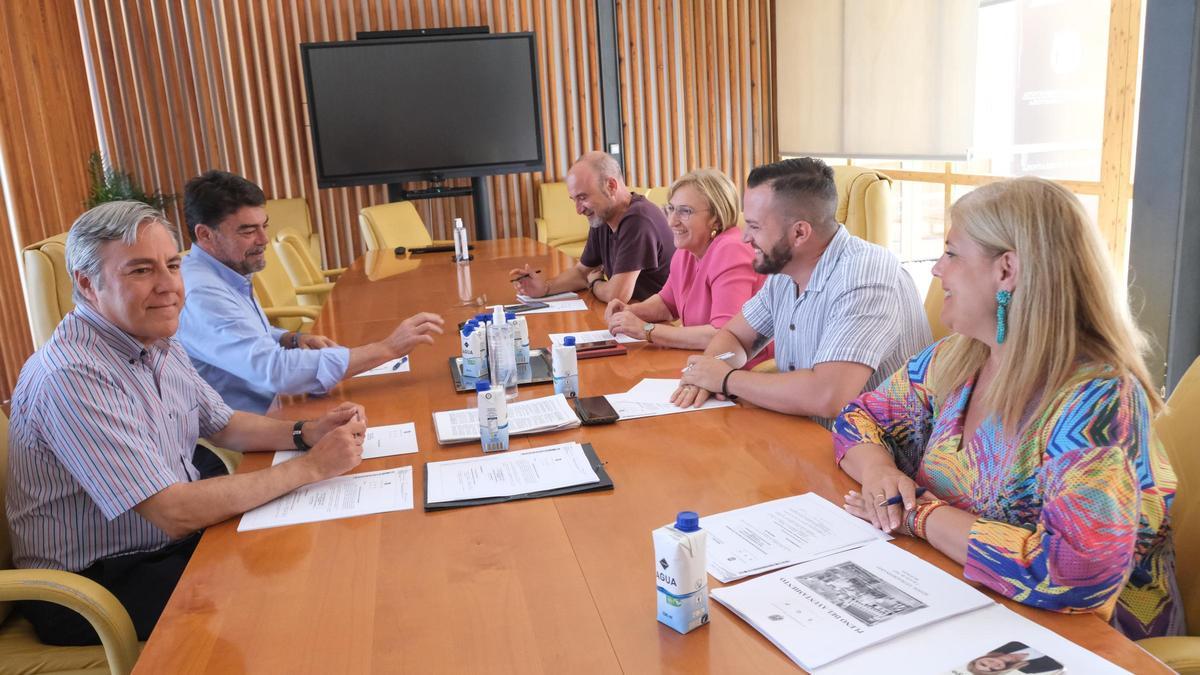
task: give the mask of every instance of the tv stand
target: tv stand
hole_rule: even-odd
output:
[[[490,189],[485,177],[478,176],[472,177],[470,186],[443,187],[444,179],[440,176],[432,176],[429,180],[433,183],[432,187],[415,190],[405,190],[402,183],[387,183],[387,195],[390,202],[445,198],[461,196],[472,196],[475,230],[475,239],[481,240],[494,238],[490,204]]]

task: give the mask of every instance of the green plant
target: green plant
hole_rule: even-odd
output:
[[[94,152],[89,156],[88,169],[90,180],[89,194],[84,206],[88,208],[107,202],[123,200],[139,201],[148,204],[162,212],[169,207],[177,200],[177,195],[156,191],[148,194],[129,173],[115,168],[105,168],[99,152]]]

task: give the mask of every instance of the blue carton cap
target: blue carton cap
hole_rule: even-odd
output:
[[[479,392],[490,391],[490,382],[487,380],[478,380],[475,385],[475,390]]]
[[[682,511],[678,513],[674,528],[683,532],[692,532],[700,530],[698,513],[692,511]]]
[[[516,318],[516,314],[512,312],[506,312],[505,315],[506,320],[510,321],[514,321]]]
[[[572,346],[572,347],[576,345],[576,336],[568,336],[563,339],[563,345],[566,346]]]

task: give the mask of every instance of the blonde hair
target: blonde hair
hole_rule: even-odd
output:
[[[672,198],[677,190],[685,186],[691,186],[704,196],[723,231],[737,225],[739,214],[737,190],[731,179],[719,170],[711,168],[703,168],[689,172],[674,182],[669,188],[668,199]]]
[[[1150,380],[1142,355],[1147,341],[1135,324],[1123,295],[1117,291],[1108,257],[1099,235],[1077,198],[1061,185],[1041,178],[1025,177],[983,185],[959,199],[951,208],[951,222],[992,257],[1015,251],[1020,267],[1008,314],[1008,346],[996,376],[986,391],[978,393],[986,410],[998,412],[1005,427],[1015,431],[1025,419],[1032,421],[1043,415],[1056,393],[1070,382],[1080,360],[1112,367],[1118,376],[1136,379],[1146,392],[1152,416],[1162,408],[1163,402]],[[988,346],[972,338],[956,334],[948,340],[929,379],[933,390],[945,395],[979,371],[990,353]]]

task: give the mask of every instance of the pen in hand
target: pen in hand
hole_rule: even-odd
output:
[[[883,501],[876,505],[879,506],[889,506],[898,505],[903,502],[903,498],[900,494]],[[915,496],[920,497],[926,493],[927,489],[924,487],[918,487],[915,492]]]
[[[734,356],[734,352],[726,352],[713,357],[719,360],[726,361]],[[694,364],[690,364],[681,370],[681,372],[686,373],[691,369]]]
[[[531,277],[533,273],[534,274],[541,274],[542,270],[538,269],[528,273],[523,273],[517,276],[510,279],[510,282],[518,282]]]

